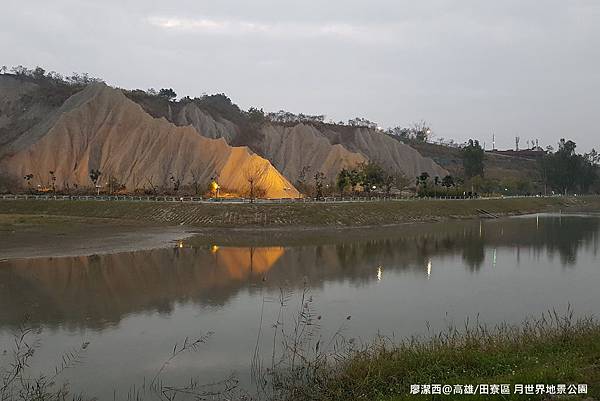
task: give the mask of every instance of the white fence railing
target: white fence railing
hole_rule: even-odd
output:
[[[138,202],[162,202],[195,203],[216,204],[220,203],[229,204],[253,203],[249,198],[208,198],[188,196],[143,196],[121,195],[60,195],[16,194],[1,194],[0,200],[34,200],[57,201],[115,201]],[[446,196],[421,198],[413,197],[412,198],[396,196],[368,197],[325,197],[321,199],[309,198],[255,199],[254,203],[261,204],[304,203],[314,202],[337,203],[364,202],[399,201],[440,200],[490,199],[540,197],[540,195],[524,195],[520,196],[471,197],[461,196]],[[546,196],[549,197],[556,197],[561,195]]]

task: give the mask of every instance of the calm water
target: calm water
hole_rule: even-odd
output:
[[[342,327],[345,337],[367,340],[379,334],[399,337],[426,332],[427,323],[437,330],[452,322],[460,324],[468,317],[491,323],[502,321],[516,322],[554,307],[563,312],[570,304],[578,314],[593,314],[600,308],[599,218],[593,216],[541,215],[508,219],[449,223],[424,226],[407,226],[384,232],[368,231],[352,236],[303,241],[294,246],[192,246],[103,256],[7,261],[0,263],[0,347],[9,351],[13,333],[26,315],[43,329],[39,337],[42,346],[35,357],[33,369],[52,371],[62,352],[90,342],[81,365],[65,373],[75,389],[110,400],[115,389],[122,395],[133,384],[143,384],[143,378],[152,377],[169,356],[175,343],[210,331],[215,333],[198,352],[182,355],[167,368],[165,378],[179,383],[194,375],[207,383],[236,373],[243,386],[250,386],[249,370],[260,324],[261,309],[264,304],[262,349],[270,353],[272,325],[280,308],[276,301],[282,287],[294,293],[287,306],[291,315],[303,286],[309,287],[316,313],[322,316],[320,333],[325,337]],[[8,358],[5,354],[0,359],[4,365]]]

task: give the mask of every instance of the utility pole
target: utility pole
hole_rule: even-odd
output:
[[[521,137],[517,136],[515,138],[515,149],[518,153],[519,150],[519,146],[520,138]]]

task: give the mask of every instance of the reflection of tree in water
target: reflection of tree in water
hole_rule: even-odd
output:
[[[478,272],[485,259],[486,248],[516,248],[558,254],[563,265],[573,265],[581,246],[598,246],[599,219],[570,217],[489,221],[481,226],[477,221],[450,223],[435,226],[436,230],[413,226],[402,226],[382,239],[367,230],[361,231],[361,239],[346,239],[343,234],[329,241],[292,247],[208,247],[158,250],[88,257],[9,261],[0,264],[0,321],[10,325],[19,323],[25,313],[32,313],[35,319],[50,325],[61,324],[100,328],[118,322],[125,315],[142,311],[170,313],[177,303],[191,303],[212,307],[221,307],[243,290],[252,294],[266,290],[275,292],[283,285],[301,288],[307,276],[312,287],[320,287],[329,282],[345,282],[360,286],[377,280],[377,268],[383,265],[384,273],[391,270],[411,272],[425,276],[431,258],[448,256],[462,258],[466,269]]]
[[[564,218],[558,217],[559,218],[544,219],[539,231],[540,235],[543,237],[539,246],[546,246],[550,254],[557,252],[563,265],[575,265],[578,251],[581,246],[589,246],[596,242],[596,236],[599,230],[600,223],[600,219],[569,217]]]
[[[597,252],[597,234],[600,230],[600,219],[587,217],[567,216],[546,216],[539,218],[523,218],[504,220],[495,220],[484,223],[476,222],[464,222],[435,231],[410,233],[411,227],[407,227],[400,235],[385,239],[367,240],[335,245],[338,263],[347,271],[358,265],[372,266],[376,264],[380,264],[399,269],[423,269],[432,257],[448,255],[460,255],[465,263],[465,267],[473,272],[479,271],[485,260],[485,251],[486,247],[530,249],[538,253],[545,251],[552,255],[558,252],[562,265],[575,265],[578,251],[583,246],[594,246],[593,252]]]
[[[545,216],[538,218],[521,218],[490,224],[485,234],[487,245],[527,248],[531,249],[538,253],[545,251],[551,256],[557,253],[563,266],[576,265],[578,251],[583,248],[597,247],[598,243],[597,235],[600,230],[600,219],[589,217],[562,215],[564,216]],[[594,254],[598,249],[594,248]]]
[[[463,259],[466,265],[471,272],[475,272],[479,271],[485,259],[485,240],[478,236],[473,235],[464,242],[462,253]]]

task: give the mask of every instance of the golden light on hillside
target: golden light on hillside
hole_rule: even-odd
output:
[[[211,195],[215,197],[219,197],[220,187],[220,186],[216,181],[216,179],[213,179],[210,184],[210,189]]]

